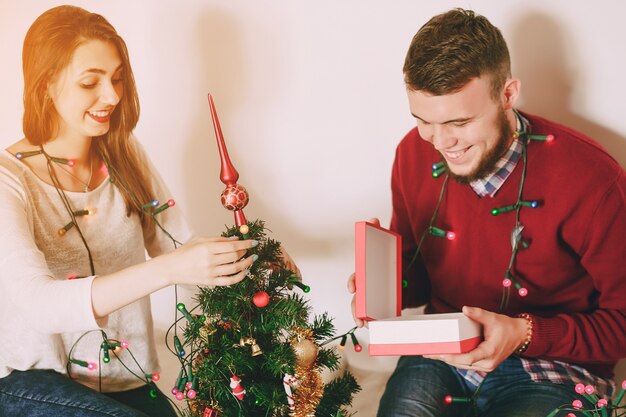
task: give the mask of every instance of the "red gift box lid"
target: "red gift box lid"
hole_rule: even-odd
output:
[[[401,237],[396,233],[367,222],[355,222],[355,283],[356,287],[355,302],[356,317],[365,320],[377,320],[397,317],[401,315],[402,295],[402,282]]]

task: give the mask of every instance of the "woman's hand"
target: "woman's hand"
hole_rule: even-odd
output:
[[[473,350],[464,354],[424,355],[424,357],[441,360],[457,368],[477,370],[487,372],[491,372],[503,361],[516,351],[519,346],[523,343],[527,336],[527,324],[524,318],[515,318],[487,311],[480,308],[464,306],[462,311],[466,316],[481,324],[483,328],[484,341]]]
[[[280,255],[283,261],[284,266],[288,269],[294,272],[296,277],[301,281],[302,280],[302,276],[300,271],[298,267],[294,261],[281,244],[280,249]]]
[[[226,286],[234,284],[242,280],[253,262],[257,259],[257,255],[251,255],[243,258],[248,249],[255,247],[259,242],[252,240],[239,240],[231,238],[218,237],[220,238],[198,238],[191,241],[171,253],[155,258],[150,262],[156,262],[158,267],[165,274],[168,284],[188,284],[202,286]]]

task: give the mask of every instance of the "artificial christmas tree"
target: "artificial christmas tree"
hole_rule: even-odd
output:
[[[185,305],[179,303],[177,308],[186,324],[182,335],[173,334],[174,352],[180,359],[181,369],[172,392],[178,399],[186,398],[189,406],[184,415],[198,417],[237,416],[334,417],[347,415],[346,408],[351,403],[352,395],[360,389],[353,376],[347,372],[327,384],[323,382],[321,374],[322,369],[336,370],[339,365],[339,357],[334,347],[325,347],[330,341],[341,338],[343,347],[348,334],[355,343],[355,348],[360,348],[354,336],[354,329],[347,333],[333,338],[334,326],[326,313],[310,319],[312,309],[302,293],[309,293],[309,287],[303,284],[299,276],[285,264],[279,242],[268,237],[263,220],[248,222],[242,212],[248,201],[247,190],[237,183],[238,174],[229,160],[212,99],[209,94],[209,101],[222,164],[220,179],[227,185],[220,199],[225,208],[235,212],[235,225],[224,232],[222,236],[256,240],[258,244],[246,256],[254,255],[258,257],[249,269],[246,279],[229,287],[201,288],[197,297],[198,305],[188,311]]]

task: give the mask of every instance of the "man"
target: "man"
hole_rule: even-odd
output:
[[[600,392],[609,392],[615,362],[626,355],[626,277],[624,263],[626,252],[626,178],[623,168],[594,141],[580,133],[541,118],[517,111],[514,106],[520,94],[521,82],[511,77],[509,51],[499,30],[485,18],[460,8],[434,17],[417,32],[409,48],[403,68],[411,112],[418,124],[397,147],[392,176],[393,213],[390,228],[401,235],[403,247],[404,308],[426,304],[426,313],[462,312],[483,326],[484,341],[468,354],[401,357],[382,397],[378,416],[465,416],[469,412],[481,416],[544,416],[560,405],[586,399],[573,390],[577,383],[594,386]],[[446,231],[454,231],[455,240],[445,239]],[[472,402],[444,400],[448,395]],[[348,289],[355,292],[353,276]]]

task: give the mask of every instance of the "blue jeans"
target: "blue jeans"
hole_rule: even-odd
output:
[[[555,384],[548,382],[534,382],[524,370],[519,359],[514,357],[508,359],[492,372],[488,374],[477,395],[475,404],[461,403],[445,404],[444,397],[449,396],[471,398],[477,387],[471,384],[458,374],[454,368],[441,361],[426,359],[420,356],[401,357],[394,372],[388,382],[379,406],[377,417],[468,417],[472,416],[489,417],[544,417],[560,405],[571,405],[573,400],[578,399],[589,405],[574,389],[574,384]],[[566,416],[569,411],[562,411],[557,416]]]
[[[99,393],[72,380],[65,376],[51,370],[31,370],[29,371],[14,371],[9,375],[0,379],[0,417],[134,417],[177,417],[175,412],[163,393],[154,386],[145,386],[129,391],[114,393]],[[154,389],[157,398],[152,397],[149,392]]]

